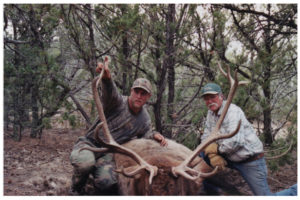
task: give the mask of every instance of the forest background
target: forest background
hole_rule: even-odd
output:
[[[95,118],[97,114],[91,92],[91,80],[96,76],[95,67],[107,55],[110,59],[110,69],[115,82],[121,94],[128,95],[133,81],[138,77],[145,77],[152,82],[153,94],[147,106],[153,121],[153,128],[167,137],[194,149],[199,144],[204,125],[207,109],[199,94],[202,87],[209,82],[216,82],[221,86],[226,97],[229,89],[229,82],[219,73],[217,66],[220,62],[225,70],[228,65],[232,73],[236,69],[239,79],[249,81],[247,86],[239,88],[234,98],[233,102],[242,108],[259,135],[270,155],[279,154],[289,148],[289,153],[278,159],[269,161],[268,166],[275,171],[279,165],[297,162],[297,156],[291,152],[297,152],[297,4],[3,4],[4,76],[4,129],[10,138],[22,143],[22,137],[27,130],[31,138],[42,138],[45,130],[64,127],[70,130],[88,128]]]

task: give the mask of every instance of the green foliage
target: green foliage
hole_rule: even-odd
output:
[[[68,112],[64,112],[62,115],[62,120],[64,121],[68,121],[69,123],[72,128],[76,128],[79,124],[78,120],[75,115],[69,114]]]
[[[199,144],[199,139],[196,133],[183,133],[185,132],[178,134],[178,138],[176,140],[181,143],[185,146],[192,150],[194,150]]]
[[[195,114],[196,113],[192,119],[192,121],[191,121],[193,125],[197,125],[200,121],[202,121],[203,118],[206,117],[207,112],[208,110],[206,106],[204,106],[203,109],[195,110]]]
[[[282,154],[282,153],[287,151],[289,147],[291,142],[292,142],[292,147],[290,151],[286,154],[278,158],[274,159],[267,160],[267,163],[272,172],[277,171],[281,165],[282,166],[283,166],[287,164],[290,165],[294,163],[296,158],[297,161],[297,157],[295,158],[294,152],[297,152],[297,133],[292,127],[290,130],[289,128],[289,133],[288,137],[284,139],[282,138],[278,139],[274,142],[272,144],[270,148],[270,150],[274,150],[275,151],[271,151],[266,155],[269,157],[276,156]]]
[[[51,119],[46,117],[42,119],[42,125],[43,125],[45,129],[51,129],[52,128],[51,123]]]
[[[74,115],[70,115],[70,117],[68,119],[71,126],[74,127],[77,125],[77,120],[75,116]]]
[[[70,111],[74,110],[74,106],[71,102],[67,101],[66,102],[65,100],[63,105],[66,110],[70,112]]]
[[[118,36],[125,33],[138,31],[138,27],[137,25],[142,22],[141,20],[141,16],[139,13],[139,8],[137,5],[133,5],[135,6],[124,4],[114,6],[117,8],[116,11],[119,14],[113,17],[107,18],[106,17],[107,23],[107,27],[106,27],[110,37]],[[97,7],[98,10],[103,10],[99,7]],[[99,15],[100,18],[104,18],[101,16]]]
[[[181,94],[185,91],[184,90],[183,88],[180,88],[175,91],[176,92],[175,95],[175,101],[178,102],[182,101],[182,100],[184,96]]]
[[[64,78],[55,60],[59,53],[51,54],[49,50],[52,42],[52,38],[59,21],[57,14],[58,10],[56,5],[37,5],[31,4],[26,5],[18,4],[8,8],[7,13],[7,18],[13,21],[12,25],[15,31],[15,36],[9,31],[6,36],[15,40],[26,41],[14,46],[7,44],[11,46],[5,50],[5,63],[4,67],[6,83],[7,93],[12,95],[19,94],[18,98],[12,98],[13,103],[20,106],[14,108],[18,114],[33,109],[33,113],[31,122],[32,134],[35,138],[43,128],[50,128],[50,117],[55,114],[60,107],[66,93],[67,88],[63,88],[60,81]],[[27,121],[21,121],[22,124],[31,124]],[[12,51],[14,47],[17,51]]]

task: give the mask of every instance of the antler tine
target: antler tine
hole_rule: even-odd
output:
[[[194,181],[196,181],[198,178],[203,177],[201,178],[206,178],[211,176],[217,173],[218,169],[218,167],[214,168],[214,170],[210,172],[206,173],[203,173],[189,167],[185,166],[183,166],[183,169],[175,172],[173,170],[176,168],[172,168],[172,173],[177,177],[178,174],[186,178],[187,179]]]
[[[227,77],[227,73],[225,72],[221,66],[220,62],[218,62],[218,65],[219,69],[224,76]]]
[[[125,176],[130,178],[131,177],[139,173],[143,170],[145,170],[141,167],[142,166],[138,167],[132,171],[128,172],[126,172],[126,169],[132,168],[133,167],[129,167],[124,169],[123,167],[120,169],[113,170],[115,171],[115,172],[123,174]]]
[[[200,173],[199,176],[203,178],[207,178],[212,176],[216,174],[219,168],[218,165],[215,169],[214,167],[214,170],[208,173]]]
[[[199,174],[199,172],[198,171],[188,167],[184,166],[183,167],[182,165],[183,169],[184,170],[176,171],[177,172],[173,171],[175,168],[172,168],[172,170],[173,175],[176,177],[178,176],[176,175],[180,175],[190,180],[195,181],[200,177]],[[192,176],[193,174],[195,176]],[[192,175],[190,175],[191,173]]]
[[[103,133],[104,135],[110,143],[116,143],[114,139],[111,135],[108,128],[107,121],[105,117],[102,105],[100,101],[99,92],[98,94],[97,88],[97,84],[98,86],[101,80],[100,78],[102,78],[100,73],[100,76],[95,78],[94,79],[92,83],[93,97],[94,95],[95,102],[99,117],[102,122]],[[101,72],[102,74],[104,70],[102,70]],[[103,77],[103,74],[102,75]],[[96,134],[96,131],[95,132]]]
[[[99,77],[94,78],[92,82],[92,89],[93,95],[98,113],[101,123],[96,127],[95,132],[95,136],[94,136],[99,143],[104,147],[106,147],[107,148],[102,148],[84,147],[79,150],[81,150],[85,149],[90,150],[96,152],[103,152],[103,149],[107,150],[111,152],[116,152],[124,154],[129,156],[137,162],[140,166],[138,169],[133,172],[129,173],[126,174],[129,175],[133,174],[134,175],[139,171],[143,169],[147,170],[150,173],[149,178],[149,182],[151,185],[153,177],[157,175],[158,168],[155,166],[151,165],[148,163],[135,152],[117,143],[114,139],[110,133],[108,126],[107,121],[105,117],[103,108],[102,104],[100,100],[99,94],[97,89],[100,84],[105,70],[108,69],[108,57],[105,57],[105,60],[104,69],[102,69],[100,74]],[[107,142],[104,141],[100,138],[99,133],[100,128],[104,129],[103,130],[103,134],[107,140]]]
[[[230,85],[233,85],[235,80],[237,79],[233,79],[230,73],[230,68],[227,64],[227,72],[225,72],[221,66],[220,62],[218,62],[218,67],[222,74],[226,77],[227,77],[228,81],[229,79]],[[236,75],[235,78],[237,77]]]
[[[237,71],[235,70],[234,76],[234,80],[232,77],[230,72],[230,68],[228,64],[227,67],[227,79],[229,80],[230,84],[230,86],[234,85],[237,80]]]
[[[224,73],[223,75],[227,77],[227,78],[230,83],[230,89],[227,100],[220,117],[219,118],[218,122],[217,120],[216,128],[215,126],[216,131],[214,131],[212,132],[217,132],[220,128],[223,121],[225,117],[232,100],[238,86],[237,70],[235,70],[235,76],[234,74],[235,79],[233,79],[231,75],[229,66],[227,66],[227,70],[228,69],[226,76]],[[222,68],[219,63],[219,69],[224,72]]]
[[[104,74],[105,69],[108,69],[108,65],[109,61],[108,62],[108,57],[105,57],[104,69],[102,69],[100,75],[94,79],[92,83],[92,87],[93,95],[98,113],[99,117],[103,124],[102,123],[103,133],[104,135],[111,144],[117,144],[114,139],[111,135],[107,124],[107,120],[106,120],[102,104],[100,101],[99,93],[98,93],[97,89],[101,83],[102,78]]]
[[[250,83],[249,81],[239,81],[239,85],[246,85]]]
[[[79,152],[83,150],[89,150],[94,152],[103,153],[108,152],[108,148],[102,147],[104,148],[100,148],[94,147],[86,146],[81,148],[80,147]],[[103,145],[104,147],[103,143],[104,144],[106,143],[100,138],[98,133],[99,133],[100,128],[103,126],[103,122],[99,123],[101,124],[98,124],[94,132],[94,137],[97,138],[99,143]],[[85,142],[88,144],[89,144],[89,142]]]
[[[232,78],[230,74],[230,69],[228,65],[227,68],[227,73],[225,72],[221,66],[220,62],[218,62],[218,67],[222,74],[226,77],[227,77],[230,82],[230,83],[234,80],[238,80],[237,77],[237,70],[235,70],[235,79]],[[245,85],[249,84],[249,81],[238,81],[238,85]]]

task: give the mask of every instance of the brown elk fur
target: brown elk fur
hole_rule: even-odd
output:
[[[149,185],[148,177],[149,178],[148,172],[144,171],[133,178],[129,178],[119,173],[119,192],[123,195],[197,195],[202,185],[203,178],[200,178],[196,181],[188,180],[182,176],[174,177],[171,172],[171,167],[176,166],[186,159],[190,155],[192,154],[192,151],[186,147],[168,139],[168,147],[163,147],[156,141],[148,139],[136,139],[122,145],[133,150],[137,153],[150,164],[158,167],[158,174],[154,177],[152,185]],[[136,162],[127,156],[119,154],[115,154],[115,160],[117,169],[124,168],[129,168],[125,170],[132,171],[137,166]],[[196,169],[202,172],[208,172],[212,170],[202,159],[198,157],[190,164]]]

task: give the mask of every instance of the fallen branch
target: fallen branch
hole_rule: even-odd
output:
[[[265,156],[265,159],[269,160],[273,159],[277,159],[285,155],[291,150],[293,145],[293,141],[291,141],[289,148],[284,152],[278,155],[269,157]]]

